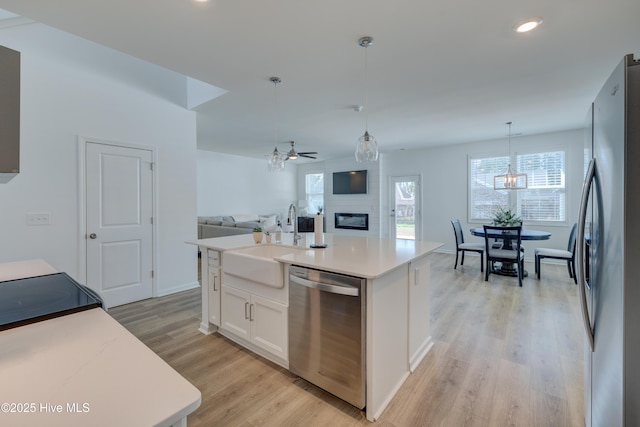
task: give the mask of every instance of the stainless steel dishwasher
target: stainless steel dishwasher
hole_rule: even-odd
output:
[[[289,266],[289,370],[293,373],[361,409],[365,407],[366,398],[365,329],[366,300],[365,295],[365,279],[295,266]]]

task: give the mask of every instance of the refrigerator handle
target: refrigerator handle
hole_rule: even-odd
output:
[[[576,272],[580,295],[580,300],[583,323],[590,347],[591,351],[594,352],[594,335],[591,327],[590,322],[586,298],[585,259],[585,236],[586,218],[588,203],[588,198],[592,187],[595,174],[595,159],[591,159],[588,168],[583,188],[579,216],[576,242],[576,259],[578,267]]]

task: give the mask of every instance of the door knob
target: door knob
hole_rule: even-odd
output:
[[[96,239],[97,236],[96,233],[92,233],[89,235],[90,239]]]

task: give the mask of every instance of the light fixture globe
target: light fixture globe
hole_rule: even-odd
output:
[[[283,171],[285,167],[284,158],[280,154],[276,146],[270,157],[269,155],[268,161],[267,168],[269,172],[279,172]]]
[[[299,156],[294,147],[293,142],[292,143],[291,148],[287,153],[285,157],[289,160],[294,160],[298,159]]]
[[[378,149],[378,145],[377,141],[374,136],[369,134],[367,130],[358,140],[355,153],[356,161],[359,162],[370,162],[377,161],[379,152]]]

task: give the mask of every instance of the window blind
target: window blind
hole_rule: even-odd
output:
[[[480,158],[470,158],[469,163],[469,197],[470,201],[469,220],[482,220],[491,219],[495,210],[500,206],[509,206],[509,196],[507,191],[503,190],[497,191],[493,188],[495,175],[504,173],[507,169],[509,163],[507,155],[502,157]]]
[[[517,191],[517,199],[518,213],[524,221],[541,221],[554,222],[565,221],[566,202],[565,197],[565,151],[556,151],[521,155],[517,155],[517,166],[518,172],[528,174],[528,189]]]
[[[509,207],[514,208],[523,221],[559,222],[566,221],[565,160],[565,151],[554,151],[519,155],[516,156],[516,169],[518,173],[526,173],[528,180],[528,188],[524,190],[511,191],[507,190],[493,190],[493,180],[495,175],[502,174],[507,170],[509,160],[508,156],[469,159],[469,221],[483,221],[492,219],[495,211],[499,207]]]

